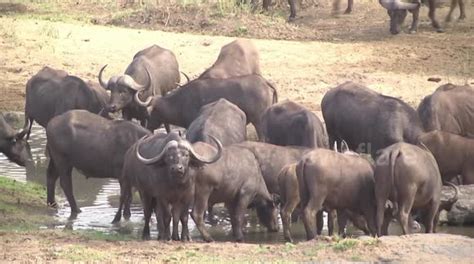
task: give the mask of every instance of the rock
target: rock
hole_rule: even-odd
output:
[[[474,184],[472,185],[463,185],[459,186],[459,192],[458,201],[453,205],[451,210],[447,214],[446,220],[445,218],[444,220],[441,213],[440,217],[440,221],[446,221],[450,225],[474,225]],[[448,186],[443,186],[442,191],[441,202],[446,201],[453,196],[454,192],[452,188]]]

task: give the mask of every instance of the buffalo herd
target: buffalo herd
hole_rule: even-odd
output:
[[[359,84],[347,82],[329,90],[322,99],[321,108],[325,123],[302,105],[288,100],[278,102],[277,88],[262,76],[257,49],[250,40],[238,39],[224,46],[214,64],[195,79],[181,84],[178,62],[171,51],[155,45],[138,52],[123,74],[103,80],[104,66],[98,73],[99,84],[84,81],[63,71],[45,67],[26,83],[25,128],[17,134],[0,115],[0,150],[13,162],[23,166],[27,159],[28,146],[26,142],[32,123],[36,121],[46,129],[49,164],[47,171],[47,206],[56,207],[55,186],[58,178],[71,209],[71,216],[76,217],[80,210],[74,198],[71,174],[74,167],[88,177],[118,179],[121,189],[120,204],[113,223],[129,218],[133,190],[138,190],[142,203],[145,222],[142,235],[143,239],[150,239],[150,217],[155,213],[159,240],[190,240],[187,217],[191,216],[205,241],[213,241],[204,223],[206,211],[211,214],[213,204],[223,203],[228,210],[234,239],[241,242],[244,238],[245,214],[248,209],[254,209],[260,222],[271,233],[279,230],[278,214],[280,212],[285,240],[292,241],[291,223],[299,217],[303,220],[308,240],[322,233],[323,210],[328,213],[328,231],[331,236],[336,217],[340,234],[344,236],[348,219],[366,234],[387,235],[388,226],[394,216],[400,223],[404,234],[411,232],[412,215],[417,215],[428,233],[435,232],[440,209],[450,209],[459,194],[456,185],[474,183],[474,110],[472,105],[474,90],[469,86],[443,85],[422,100],[417,111],[400,99],[380,94]],[[455,196],[442,203],[440,199],[442,184],[455,188]],[[258,141],[247,141],[247,123],[255,127]],[[108,113],[121,111],[124,120],[114,120]],[[158,128],[164,124],[167,132]],[[179,222],[183,226],[178,234]]]

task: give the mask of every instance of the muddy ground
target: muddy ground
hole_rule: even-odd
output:
[[[21,262],[40,261],[124,261],[136,263],[145,261],[182,263],[187,262],[280,262],[323,261],[369,261],[406,262],[419,263],[423,262],[438,263],[472,263],[474,256],[474,239],[461,236],[442,234],[417,234],[406,236],[391,236],[378,239],[368,238],[339,240],[322,237],[317,240],[295,244],[263,245],[230,243],[190,243],[146,241],[118,241],[114,240],[104,241],[91,239],[80,235],[57,231],[43,231],[39,234],[34,232],[12,233],[0,232],[0,248],[4,249],[0,255],[0,260]]]

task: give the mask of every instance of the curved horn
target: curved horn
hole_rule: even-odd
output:
[[[419,3],[407,3],[403,2],[400,0],[379,0],[379,2],[385,9],[390,10],[399,9],[403,9],[410,10],[415,9],[419,7]]]
[[[99,72],[98,79],[100,84],[103,88],[107,90],[108,88],[108,82],[106,82],[106,81],[102,79],[102,74],[104,70],[108,65],[109,64],[105,64],[101,69]]]
[[[214,157],[208,158],[202,156],[195,152],[195,151],[191,145],[190,146],[189,142],[185,141],[188,145],[189,143],[189,150],[194,157],[201,162],[204,163],[208,164],[216,162],[221,156],[222,154],[222,148],[223,148],[222,144],[218,139],[211,135],[208,136],[216,143],[218,149],[217,153]]]
[[[147,77],[147,81],[146,83],[142,85],[137,83],[133,78],[133,77],[127,74],[122,75],[120,79],[119,80],[120,83],[129,87],[134,90],[139,91],[145,90],[146,89],[150,86],[151,82],[151,77],[149,72],[146,67],[144,67]]]
[[[143,90],[147,89],[151,84],[151,77],[149,72],[147,68],[145,67],[144,66],[147,77],[147,81],[145,85],[140,85],[135,82],[130,76],[130,79],[134,82],[127,83],[127,87],[128,86],[137,91],[134,98],[137,103],[142,106],[145,107],[149,106],[152,100],[152,96],[149,96],[145,101],[141,101],[141,100],[139,97],[139,93]],[[152,91],[152,92],[154,96],[154,91]]]
[[[190,81],[190,79],[188,75],[181,71],[179,72],[183,75],[184,75],[187,80],[186,84],[187,83],[191,82]]]
[[[459,194],[459,190],[458,186],[457,186],[454,184],[450,182],[445,182],[445,186],[446,185],[453,187],[455,191],[455,195],[447,201],[449,202],[447,203],[453,204],[457,202]]]
[[[143,142],[148,136],[146,136],[141,139],[140,139],[138,143],[137,142],[136,156],[140,161],[147,165],[152,164],[160,160],[169,148],[178,146],[178,142],[175,140],[173,140],[169,141],[158,155],[152,158],[145,158],[140,154],[139,150]]]

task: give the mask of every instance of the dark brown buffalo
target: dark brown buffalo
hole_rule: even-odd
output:
[[[247,123],[245,113],[235,105],[225,99],[220,99],[202,107],[197,118],[191,123],[186,132],[186,139],[192,143],[199,141],[214,144],[210,137],[213,136],[221,142],[224,147],[235,143],[239,143],[245,141],[247,136],[246,127]]]
[[[178,224],[180,220],[182,225],[181,241],[190,241],[188,226],[188,210],[192,205],[194,199],[195,177],[196,172],[202,167],[217,161],[220,157],[222,150],[222,146],[220,142],[211,136],[218,149],[210,155],[202,155],[195,151],[192,145],[176,132],[172,132],[168,134],[157,134],[140,140],[129,149],[125,155],[122,180],[127,184],[131,184],[139,191],[144,211],[145,221],[142,237],[146,240],[150,238],[149,222],[153,211],[155,211],[159,233],[158,239],[172,240],[179,240],[178,229]],[[173,228],[172,235],[170,238],[170,223],[173,218]],[[125,200],[129,200],[131,194],[127,192]]]
[[[256,47],[251,40],[245,39],[237,39],[225,45],[221,49],[217,59],[211,67],[210,67],[197,78],[202,79],[212,78],[221,79],[255,74],[256,75],[261,75],[259,63],[259,54]]]
[[[21,132],[17,132],[8,124],[4,118],[3,114],[0,113],[0,152],[4,154],[9,160],[21,166],[25,166],[26,162],[31,159],[31,155],[27,141],[24,138],[27,132],[26,130],[22,130]]]
[[[270,194],[267,189],[257,161],[253,153],[243,148],[232,145],[223,148],[222,157],[216,162],[202,167],[196,176],[195,195],[194,208],[193,206],[192,217],[205,241],[210,242],[212,238],[204,226],[204,213],[208,209],[208,205],[212,205],[218,203],[224,203],[229,211],[234,238],[238,241],[243,241],[243,235],[242,231],[244,222],[244,217],[247,207],[252,204],[259,208],[265,208],[265,215],[259,215],[261,223],[271,231],[278,231],[277,214],[277,209]],[[211,150],[208,144],[198,142],[193,144],[193,148],[200,153],[207,153]]]
[[[440,130],[466,137],[474,138],[474,106],[472,102],[474,102],[474,89],[468,85],[460,86],[448,83],[437,88],[434,93],[424,98],[418,107],[418,113],[424,128],[427,131]]]
[[[90,82],[86,83],[78,77],[70,75],[66,72],[61,70],[56,70],[46,66],[28,80],[26,87],[25,118],[24,130],[27,130],[27,140],[29,137],[34,120],[45,129],[49,121],[54,117],[67,111],[74,109],[84,109],[94,113],[98,113],[104,109],[109,98],[108,94],[97,85]]]
[[[234,104],[238,107],[246,114],[247,122],[253,124],[258,132],[261,131],[261,117],[265,110],[277,101],[277,93],[274,87],[266,80],[258,75],[250,75],[246,76],[225,79],[196,79],[177,89],[163,97],[155,97],[151,103],[150,118],[148,128],[153,130],[165,123],[171,124],[186,128],[198,117],[200,109],[205,105],[223,98]]]
[[[390,32],[393,34],[397,34],[401,32],[401,28],[409,10],[412,14],[413,19],[411,26],[409,30],[410,33],[416,33],[418,27],[419,11],[420,13],[421,2],[417,0],[413,0],[410,2],[404,2],[401,0],[379,0],[379,2],[387,11],[390,18]],[[436,6],[437,4],[435,0],[427,0],[429,11],[428,15],[431,21],[432,26],[436,29],[437,32],[442,32],[444,31],[439,23],[435,17]],[[457,1],[459,1],[459,5],[461,10],[461,14],[460,19],[465,17],[464,6],[463,0],[452,0],[451,3],[451,9],[446,19],[449,20],[451,19],[451,15],[453,10],[457,4]]]
[[[281,212],[281,217],[283,225],[283,232],[286,241],[293,242],[291,235],[291,215],[300,203],[300,196],[296,171],[297,163],[285,165],[278,176],[278,181],[280,190]],[[369,234],[365,219],[364,219],[348,210],[337,210],[338,232],[339,236],[345,237],[345,227],[349,218],[355,226],[364,231],[365,234]],[[329,211],[328,216],[328,234],[331,236],[333,232],[333,221],[334,213]],[[320,236],[322,227],[322,216],[317,219],[318,228],[316,233]]]
[[[438,209],[440,205],[441,187],[442,185],[440,173],[436,161],[433,156],[428,150],[418,146],[401,142],[392,145],[380,151],[380,155],[377,157],[375,173],[375,197],[377,205],[377,236],[387,235],[388,224],[391,219],[391,215],[385,213],[387,201],[390,201],[393,205],[393,214],[396,214],[401,225],[403,234],[410,233],[409,217],[412,209],[421,210],[421,214],[426,233],[434,233],[437,222]]]
[[[298,163],[296,169],[301,200],[303,211],[303,220],[305,227],[308,240],[315,238],[315,217],[317,212],[323,208],[331,210],[349,210],[364,217],[372,234],[375,234],[375,210],[373,167],[368,161],[357,155],[350,155],[336,152],[324,149],[316,149],[305,155]]]
[[[443,181],[450,181],[458,175],[461,175],[462,183],[465,184],[474,184],[474,140],[449,133],[440,131],[434,131],[423,134],[419,139],[431,151],[437,162]]]
[[[299,104],[288,100],[286,100],[268,108],[262,117],[262,127],[263,141],[272,144],[284,146],[292,145],[297,146],[303,146],[311,148],[328,148],[328,139],[326,131],[322,123],[316,115]]]
[[[132,61],[122,75],[113,76],[107,81],[102,78],[102,74],[107,65],[103,66],[99,73],[98,79],[103,88],[111,91],[111,97],[107,107],[107,111],[114,112],[122,110],[123,117],[127,120],[134,118],[140,121],[144,127],[148,118],[148,113],[145,106],[151,101],[152,96],[162,96],[177,87],[180,80],[179,66],[175,56],[172,51],[163,48],[157,45],[153,45],[135,54]]]
[[[71,110],[52,119],[46,129],[48,144],[47,148],[51,159],[47,171],[47,201],[49,206],[55,206],[55,185],[58,178],[71,208],[71,216],[75,215],[81,211],[76,203],[73,192],[71,173],[74,167],[89,178],[120,178],[125,153],[137,140],[146,135],[151,134],[148,130],[132,122],[121,120],[109,120],[84,110]],[[126,206],[124,216],[130,216],[130,209]],[[124,192],[123,187],[120,192]]]
[[[322,100],[321,107],[329,137],[331,147],[335,141],[339,142],[345,140],[351,149],[361,153],[366,153],[371,154],[374,159],[378,150],[387,147],[397,142],[405,142],[416,144],[418,136],[424,131],[416,111],[402,100],[380,94],[361,85],[351,82],[346,82],[331,90],[326,93]]]

